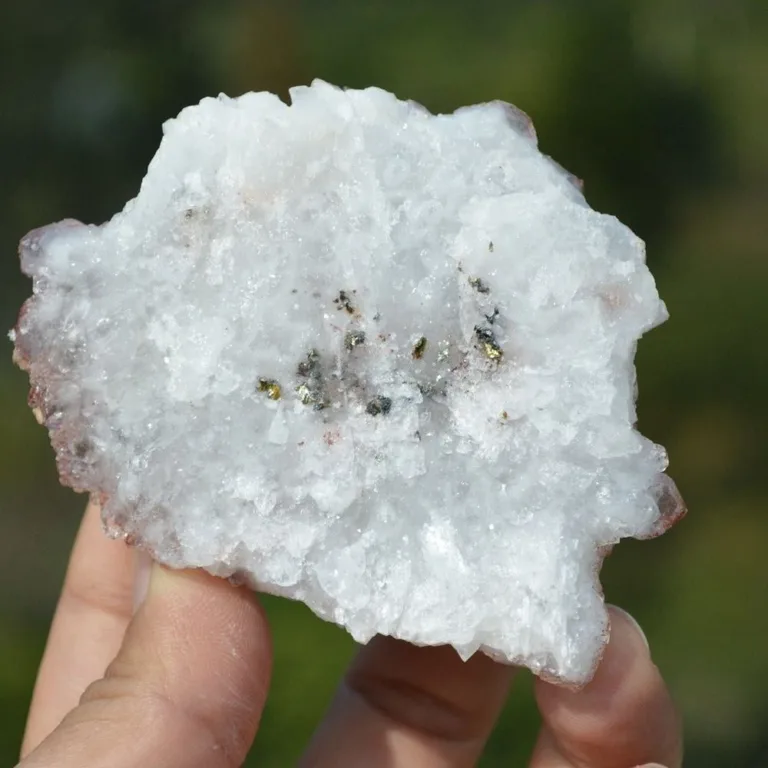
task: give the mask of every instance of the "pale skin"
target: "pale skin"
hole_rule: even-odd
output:
[[[153,565],[145,597],[135,609],[136,554],[123,543],[108,540],[101,531],[98,509],[92,506],[86,512],[73,552],[35,689],[22,749],[21,768],[235,768],[241,765],[256,734],[270,685],[271,647],[267,620],[255,594],[200,572],[173,572]],[[451,648],[418,648],[387,638],[378,638],[358,652],[302,759],[303,768],[463,768],[477,763],[516,673],[479,654],[464,664]],[[593,681],[578,693],[538,680],[535,693],[543,724],[528,768],[627,768],[657,764],[673,768],[681,766],[682,746],[679,718],[641,632],[625,613],[611,608],[612,637]]]

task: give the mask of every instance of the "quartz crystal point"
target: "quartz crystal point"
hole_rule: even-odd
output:
[[[305,603],[317,614],[344,627],[361,643],[380,632],[423,645],[452,644],[463,658],[478,651],[574,686],[590,679],[609,629],[598,579],[602,556],[621,538],[659,535],[684,511],[678,493],[665,474],[666,452],[636,432],[634,352],[638,337],[667,317],[645,262],[643,243],[615,218],[590,210],[576,181],[540,151],[529,119],[509,105],[492,102],[437,116],[379,89],[341,90],[320,81],[292,90],[290,107],[268,92],[207,99],[165,124],[164,138],[136,198],[103,227],[66,221],[32,232],[20,244],[22,268],[35,284],[14,331],[15,358],[31,378],[30,403],[50,433],[62,482],[99,500],[107,530],[140,546],[171,567],[199,567]]]

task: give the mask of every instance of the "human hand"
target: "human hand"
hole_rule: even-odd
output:
[[[172,572],[153,565],[145,599],[134,613],[136,553],[120,542],[108,541],[101,532],[98,508],[87,510],[73,553],[36,686],[23,745],[21,768],[146,768],[234,768],[242,763],[256,733],[269,688],[271,649],[266,619],[254,593],[200,572]],[[452,768],[476,764],[507,694],[515,671],[478,654],[464,664],[451,648],[419,648],[387,638],[377,638],[359,652],[300,764],[307,767]],[[671,768],[680,767],[682,748],[678,717],[642,634],[625,613],[611,608],[612,637],[593,682],[576,693],[537,680],[535,692],[543,723],[529,768],[629,768],[657,761]]]

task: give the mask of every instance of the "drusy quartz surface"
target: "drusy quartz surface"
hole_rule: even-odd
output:
[[[638,337],[667,316],[644,258],[644,244],[615,218],[590,210],[576,181],[539,151],[530,121],[509,105],[493,102],[437,116],[380,90],[345,91],[319,81],[291,91],[291,107],[269,93],[207,99],[170,122],[137,197],[103,227],[64,222],[30,233],[21,243],[22,266],[35,285],[14,332],[17,361],[31,374],[31,404],[50,432],[63,482],[98,498],[109,533],[127,538],[172,567],[201,567],[304,602],[318,615],[344,626],[360,642],[380,632],[422,644],[451,644],[465,657],[480,649],[497,659],[526,665],[543,676],[577,684],[588,680],[605,640],[607,621],[597,577],[605,549],[623,537],[648,537],[661,532],[680,511],[674,489],[664,475],[666,453],[636,432],[634,352]]]

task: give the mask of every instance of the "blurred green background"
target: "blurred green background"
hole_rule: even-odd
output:
[[[640,425],[645,434],[669,447],[674,475],[692,511],[682,524],[658,541],[620,545],[603,570],[607,598],[633,611],[647,631],[655,655],[685,715],[688,766],[768,767],[768,517],[767,445],[768,201],[768,2],[764,0],[508,0],[501,2],[327,0],[265,3],[241,0],[6,0],[0,6],[0,328],[9,329],[30,286],[17,270],[16,241],[29,229],[67,216],[100,223],[133,196],[159,141],[162,122],[205,95],[269,89],[284,95],[288,87],[320,77],[345,86],[378,85],[439,111],[494,98],[513,102],[533,116],[543,149],[584,180],[591,205],[617,215],[648,241],[649,261],[673,318],[639,345]],[[11,345],[6,343],[0,368],[0,764],[14,763],[36,668],[83,499],[59,487],[47,438],[25,406],[26,377],[11,366]],[[269,599],[277,656],[273,695],[251,758],[253,766],[292,766],[354,648],[344,633],[319,621],[300,606]],[[482,765],[521,765],[534,738],[537,717],[529,702],[530,680],[524,677],[509,702]]]

